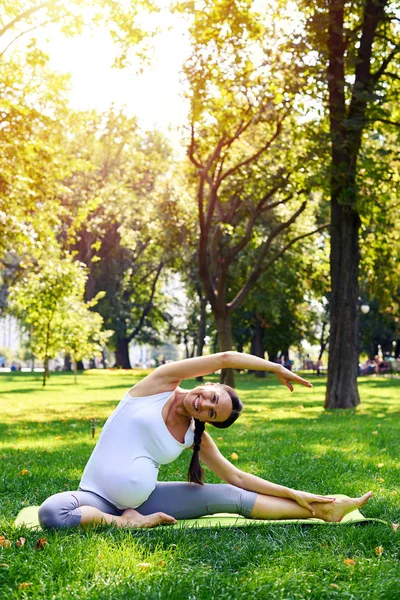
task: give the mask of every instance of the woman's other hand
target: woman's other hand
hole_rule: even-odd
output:
[[[292,383],[297,383],[309,388],[313,387],[311,383],[282,366],[278,369],[280,370],[275,371],[275,375],[282,384],[289,388],[290,391],[293,392],[293,387]]]
[[[311,504],[315,502],[324,503],[331,503],[335,501],[334,497],[323,496],[305,492],[303,491],[291,490],[289,497],[297,502],[301,506],[305,508],[311,512],[314,517],[315,515],[315,511]]]

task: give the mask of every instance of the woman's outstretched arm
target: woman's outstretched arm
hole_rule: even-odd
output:
[[[273,372],[282,384],[286,385],[293,392],[292,383],[298,383],[311,388],[312,384],[280,365],[264,359],[252,355],[231,351],[215,354],[172,362],[161,366],[154,370],[147,378],[162,380],[164,384],[168,384],[179,383],[181,380],[210,374],[220,369],[225,368],[260,370]]]
[[[332,497],[328,497],[292,489],[263,479],[259,477],[240,470],[231,463],[222,455],[217,446],[210,436],[204,431],[202,438],[199,457],[203,463],[223,480],[230,484],[259,494],[295,500],[299,505],[309,510],[314,515],[314,509],[310,504],[313,502],[332,502],[336,499]]]

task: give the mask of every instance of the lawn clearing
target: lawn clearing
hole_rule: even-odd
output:
[[[40,504],[47,496],[60,491],[77,488],[82,471],[106,419],[126,391],[143,372],[85,372],[74,386],[72,374],[54,374],[44,390],[37,374],[0,374],[0,478],[0,534],[12,543],[0,542],[0,598],[11,598],[183,598],[187,599],[286,598],[400,598],[400,532],[381,524],[329,527],[273,526],[182,531],[165,528],[131,531],[97,527],[89,531],[73,530],[41,533],[12,527],[15,516],[25,506]],[[342,493],[354,496],[371,489],[375,495],[363,510],[364,515],[386,519],[390,523],[398,523],[400,518],[399,458],[400,454],[400,380],[380,377],[360,379],[361,406],[355,411],[324,412],[322,408],[326,378],[312,378],[314,390],[297,387],[292,395],[271,376],[263,380],[243,375],[237,378],[238,391],[245,404],[245,413],[232,428],[225,430],[207,429],[227,457],[235,453],[237,467],[281,484],[318,493]],[[191,452],[184,452],[178,460],[160,470],[160,480],[184,480]],[[91,421],[98,419],[95,440],[91,436]],[[219,482],[213,474],[207,473],[206,482]],[[39,538],[48,540],[40,549],[36,548]],[[26,539],[25,545],[15,545],[20,536]]]

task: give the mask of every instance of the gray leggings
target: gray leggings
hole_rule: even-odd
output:
[[[177,519],[190,519],[222,512],[229,513],[237,513],[248,518],[255,503],[257,494],[228,484],[206,484],[202,486],[197,484],[176,482],[160,482],[146,501],[135,509],[144,516],[157,512],[163,512]],[[80,506],[92,506],[106,513],[120,516],[123,511],[95,493],[79,489],[78,491],[67,491],[55,494],[48,498],[39,508],[39,520],[41,525],[46,528],[62,528],[78,526],[80,522],[81,514]]]

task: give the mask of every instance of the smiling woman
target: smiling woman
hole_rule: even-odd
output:
[[[39,518],[42,526],[60,528],[94,523],[113,524],[119,527],[152,527],[159,524],[175,523],[177,519],[195,518],[220,512],[237,513],[250,518],[273,519],[296,519],[316,516],[327,521],[340,521],[344,515],[365,503],[371,494],[355,499],[336,499],[295,490],[272,483],[238,469],[221,454],[213,440],[205,431],[206,422],[220,428],[228,427],[238,418],[243,407],[235,391],[227,386],[210,383],[187,391],[179,387],[181,380],[211,373],[222,368],[246,368],[274,372],[280,382],[293,391],[293,382],[312,388],[310,383],[280,365],[252,356],[235,352],[226,352],[162,365],[129,390],[108,419],[84,471],[77,491],[56,494],[47,499],[39,508]],[[193,452],[189,470],[189,482],[157,482],[159,466],[173,461],[186,449],[191,447]],[[225,484],[203,484],[199,459],[223,480]]]

